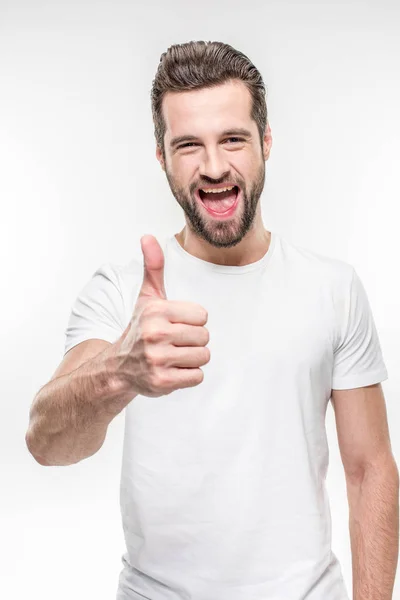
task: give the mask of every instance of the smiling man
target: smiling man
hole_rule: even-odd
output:
[[[325,483],[329,455],[325,425],[327,405],[332,401],[347,486],[353,572],[353,600],[391,600],[398,555],[398,472],[391,448],[382,383],[388,376],[367,295],[356,270],[348,263],[297,246],[263,226],[260,201],[272,139],[267,117],[264,86],[260,73],[244,54],[221,42],[194,42],[172,46],[162,55],[151,93],[157,156],[174,197],[183,210],[186,226],[160,243],[152,236],[141,237],[143,257],[137,256],[126,265],[102,264],[76,298],[66,330],[65,358],[51,380],[35,397],[27,440],[29,449],[41,465],[73,464],[97,452],[103,444],[110,421],[125,408],[125,431],[120,497],[126,547],[116,600],[349,600],[338,559],[332,551],[330,506]]]
[[[178,242],[191,254],[218,264],[241,266],[262,258],[268,247],[271,235],[263,228],[260,201],[265,179],[265,162],[269,156],[272,140],[270,127],[267,123],[261,146],[258,125],[251,117],[252,107],[252,98],[244,81],[233,79],[211,88],[207,87],[186,92],[165,93],[163,104],[163,114],[167,127],[163,147],[157,146],[157,156],[165,170],[172,193],[184,211],[188,226],[177,237]],[[190,134],[179,134],[186,131]],[[218,189],[226,190],[221,193]]]

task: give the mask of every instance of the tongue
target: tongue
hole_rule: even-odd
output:
[[[224,212],[231,208],[235,202],[237,195],[235,189],[232,190],[218,193],[201,193],[202,201],[205,206],[216,212]]]

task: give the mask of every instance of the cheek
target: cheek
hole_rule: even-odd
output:
[[[254,177],[254,176],[258,170],[260,162],[259,158],[252,153],[243,152],[240,156],[236,157],[231,161],[230,160],[231,164],[240,175],[246,179]]]

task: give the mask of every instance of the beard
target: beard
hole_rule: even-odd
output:
[[[236,246],[253,227],[261,194],[264,188],[265,176],[265,162],[261,160],[257,174],[248,191],[244,181],[238,181],[237,185],[241,188],[242,196],[234,214],[230,219],[220,220],[209,215],[199,203],[195,195],[195,191],[198,186],[193,186],[188,195],[186,191],[177,185],[171,173],[165,169],[167,179],[172,193],[184,212],[187,225],[194,234],[216,248],[228,248]]]

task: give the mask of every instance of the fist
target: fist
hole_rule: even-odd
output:
[[[144,271],[143,280],[131,320],[119,341],[116,364],[118,377],[125,382],[132,393],[152,397],[166,395],[178,389],[196,386],[203,381],[204,375],[200,367],[210,361],[210,352],[207,346],[209,339],[209,333],[205,326],[209,315],[201,305],[190,302],[167,300],[164,284],[164,255],[161,247],[154,236],[146,235],[140,239],[144,260]]]

